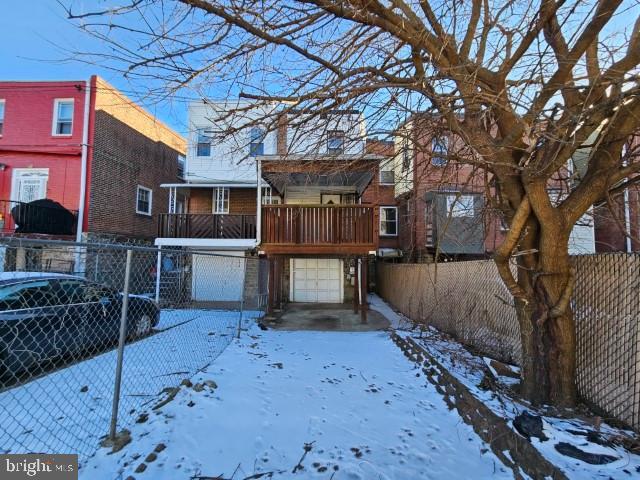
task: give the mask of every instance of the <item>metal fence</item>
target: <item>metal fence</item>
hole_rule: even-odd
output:
[[[0,426],[0,453],[26,453],[30,452],[79,453],[82,461],[111,439],[122,440],[122,432],[136,422],[142,422],[158,403],[171,399],[183,381],[213,362],[251,320],[258,317],[267,297],[264,260],[249,256],[222,256],[202,251],[24,240],[13,238],[0,241]]]
[[[640,430],[640,254],[612,253],[572,257],[572,261],[576,270],[576,284],[572,302],[576,324],[577,344],[577,387],[582,398],[610,416]],[[434,326],[491,357],[518,364],[521,356],[519,325],[510,295],[500,278],[493,261],[471,261],[434,264],[378,264],[378,287],[381,295],[406,316],[417,322]]]

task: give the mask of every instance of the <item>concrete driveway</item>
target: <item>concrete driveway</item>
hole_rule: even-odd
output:
[[[389,328],[390,323],[382,314],[373,310],[367,311],[367,323],[362,323],[360,314],[354,312],[350,305],[345,304],[292,303],[287,305],[279,317],[270,322],[266,321],[265,325],[276,330],[295,331],[335,331],[350,332],[383,330]]]

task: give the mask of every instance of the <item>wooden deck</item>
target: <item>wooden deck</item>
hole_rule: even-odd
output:
[[[377,209],[371,205],[286,205],[264,205],[262,211],[262,238],[261,249],[268,254],[344,255],[365,254],[377,248],[378,228]]]

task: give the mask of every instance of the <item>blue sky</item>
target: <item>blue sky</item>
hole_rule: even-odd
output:
[[[170,105],[141,101],[140,97],[144,92],[144,87],[132,84],[119,74],[97,65],[89,65],[83,62],[64,60],[70,57],[63,48],[98,51],[99,47],[96,40],[81,32],[66,18],[65,13],[56,0],[2,0],[2,15],[0,15],[0,80],[83,80],[94,74],[100,75],[113,85],[122,90],[132,99],[142,104],[152,113],[181,133],[186,133],[186,105],[184,101],[175,101]],[[86,5],[96,4],[95,0],[89,0]],[[76,5],[83,3],[75,0]]]

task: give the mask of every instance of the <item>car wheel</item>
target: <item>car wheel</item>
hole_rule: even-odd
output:
[[[134,338],[140,338],[145,336],[149,334],[152,328],[152,321],[151,317],[147,314],[143,314],[142,316],[138,318],[135,325],[134,334]]]

